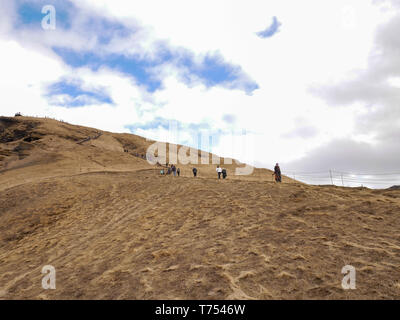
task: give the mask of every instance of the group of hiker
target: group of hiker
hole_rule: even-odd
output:
[[[227,172],[225,168],[222,168],[218,165],[216,169],[218,175],[218,179],[222,178],[221,177],[222,174],[223,179],[226,179],[227,175]]]
[[[167,170],[165,173],[164,169],[161,169],[160,174],[162,175],[166,174],[167,175],[173,174],[175,177],[176,175],[180,176],[180,168],[178,168],[174,165],[173,164],[170,166],[167,165]]]
[[[163,175],[169,175],[173,174],[173,176],[180,176],[180,168],[177,168],[174,164],[168,165],[168,162],[166,165],[166,170],[162,169],[160,170],[160,174]],[[226,179],[227,175],[227,170],[224,168],[222,168],[218,165],[216,169],[218,179],[221,179],[221,175],[223,179]],[[194,167],[193,169],[192,167],[193,176],[196,177],[197,177],[197,175],[198,169]]]
[[[160,172],[161,175],[169,175],[173,174],[173,176],[180,176],[180,168],[177,168],[174,164],[168,165],[167,163],[167,170],[165,173],[164,169],[161,169]],[[277,183],[281,183],[282,181],[281,171],[278,163],[277,162],[274,168],[274,173],[271,175],[275,176],[275,180]],[[227,171],[225,168],[221,168],[218,164],[216,170],[218,178],[219,179],[226,179],[227,175]],[[197,173],[198,171],[196,167],[192,168],[193,176],[197,178]]]
[[[217,175],[218,175],[218,179],[220,179],[222,174],[223,179],[226,179],[227,175],[227,170],[224,168],[220,168],[219,164],[216,169]],[[193,168],[192,171],[195,178],[197,175],[197,168]]]

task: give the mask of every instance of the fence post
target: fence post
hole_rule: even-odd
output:
[[[342,184],[344,188],[343,176],[343,173],[342,172],[341,176]]]
[[[330,174],[331,182],[333,186],[333,184],[332,171],[333,170],[329,170]]]

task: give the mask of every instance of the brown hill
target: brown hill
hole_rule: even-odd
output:
[[[345,188],[329,186],[307,186],[285,177],[282,184],[272,183],[271,171],[257,168],[250,176],[233,176],[237,164],[228,165],[228,180],[218,181],[215,176],[215,165],[199,165],[199,178],[191,176],[191,165],[181,165],[182,177],[163,176],[159,174],[160,167],[149,164],[143,157],[152,141],[130,134],[116,134],[46,119],[20,117],[12,118],[0,117],[0,299],[28,298],[33,299],[263,299],[400,298],[400,284],[400,245],[399,226],[400,190],[371,190],[364,188]],[[57,273],[57,290],[43,290],[41,269],[46,265],[55,266]],[[356,267],[357,290],[344,290],[341,285],[343,276],[340,271],[346,264]]]
[[[100,171],[106,171],[119,172],[143,170],[153,170],[155,175],[159,174],[158,167],[149,164],[146,160],[146,152],[149,146],[155,142],[132,134],[117,134],[80,126],[76,126],[50,119],[23,117],[16,117],[12,118],[0,117],[0,172],[2,176],[2,187],[9,187],[19,183],[34,180],[41,178]],[[228,169],[230,179],[263,180],[272,181],[272,171],[264,169],[255,169],[251,175],[238,177],[234,175],[235,169],[244,167],[231,160],[231,164],[225,164],[228,160],[221,157],[221,164]],[[215,178],[215,171],[216,165],[203,165],[201,161],[201,152],[197,150],[198,156],[198,163],[199,177],[208,178]],[[192,165],[180,165],[183,176],[192,176]],[[292,179],[283,177],[283,182],[296,182]],[[168,156],[170,144],[167,148],[167,161],[171,161]],[[206,162],[211,163],[212,155],[210,154]],[[182,146],[172,145],[179,151]]]

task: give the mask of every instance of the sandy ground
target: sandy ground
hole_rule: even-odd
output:
[[[80,140],[96,134],[97,130],[42,119],[22,118],[10,123],[6,118],[0,118],[1,156],[0,183],[0,299],[368,299],[398,299],[400,295],[400,241],[399,228],[400,190],[375,190],[326,186],[310,186],[285,178],[282,184],[271,183],[271,171],[258,169],[251,176],[241,177],[228,176],[228,180],[216,180],[214,166],[199,166],[199,177],[193,179],[190,166],[181,166],[182,177],[160,176],[158,168],[131,154],[143,152],[150,142],[132,135],[118,135],[104,132],[100,138],[79,145]],[[344,290],[341,285],[343,277],[341,270],[346,264],[356,267],[356,290]],[[56,268],[56,290],[44,290],[40,284],[44,275],[40,272],[46,264]],[[38,140],[24,141],[28,136],[41,136]]]

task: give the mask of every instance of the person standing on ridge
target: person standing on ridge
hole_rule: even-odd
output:
[[[218,165],[216,169],[216,170],[218,174],[218,179],[220,179],[221,178],[222,168]]]
[[[275,181],[277,182],[281,182],[281,171],[278,163],[277,162],[274,168],[274,174],[272,175],[275,175]]]

